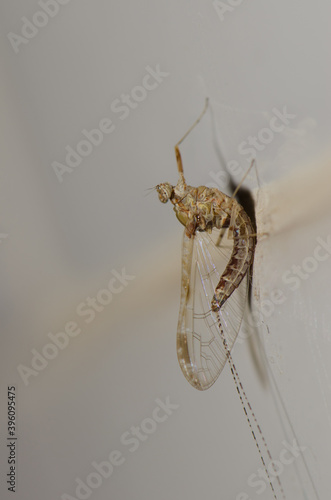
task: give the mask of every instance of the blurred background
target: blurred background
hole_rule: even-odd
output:
[[[17,499],[169,499],[239,499],[274,498],[266,479],[228,367],[211,389],[202,394],[190,387],[178,367],[175,342],[180,293],[182,228],[168,205],[162,205],[151,188],[162,181],[177,183],[177,169],[173,147],[201,112],[207,95],[210,99],[209,110],[181,147],[186,178],[190,185],[213,185],[230,194],[229,177],[238,184],[255,156],[258,176],[252,173],[244,184],[256,194],[258,231],[268,233],[258,245],[254,269],[252,305],[260,320],[252,335],[242,332],[233,356],[250,401],[277,465],[287,499],[328,499],[331,438],[331,339],[329,297],[331,238],[329,187],[331,76],[329,61],[331,5],[326,0],[313,4],[307,0],[269,2],[236,0],[175,2],[80,0],[21,0],[1,3],[1,146],[2,162],[0,191],[1,313],[1,444],[1,499],[12,498],[8,481],[8,387],[15,386],[16,402],[15,486]],[[276,498],[283,498],[275,480]]]

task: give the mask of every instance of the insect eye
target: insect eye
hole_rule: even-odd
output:
[[[165,184],[161,184],[156,187],[158,193],[159,199],[162,203],[166,203],[169,199],[171,197],[172,191],[173,189],[171,185],[167,183],[163,183]]]

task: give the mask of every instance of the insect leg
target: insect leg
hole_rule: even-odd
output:
[[[183,177],[183,168],[181,156],[179,149],[179,146],[184,140],[200,121],[203,116],[207,110],[209,101],[209,98],[206,98],[205,103],[204,109],[203,110],[197,119],[184,135],[178,142],[175,146],[175,151],[179,175]]]
[[[236,188],[233,194],[232,193],[232,198],[235,198],[244,181],[248,175],[254,165],[256,170],[256,160],[254,159],[253,158],[249,167],[244,175],[242,179]]]
[[[216,243],[215,243],[217,247],[219,247],[224,236],[226,231],[226,229],[228,229],[230,225],[230,220],[228,219],[222,226],[220,230],[220,232],[217,239]]]

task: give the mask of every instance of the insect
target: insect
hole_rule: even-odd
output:
[[[244,209],[236,200],[234,196],[230,197],[215,188],[209,188],[204,186],[194,187],[187,185],[184,175],[182,162],[179,146],[201,119],[207,108],[208,99],[205,108],[197,120],[175,147],[179,178],[176,187],[166,182],[155,186],[161,203],[171,202],[177,218],[185,227],[182,246],[182,271],[180,307],[177,332],[177,356],[183,374],[193,387],[200,390],[206,390],[214,383],[220,374],[227,360],[238,333],[243,315],[246,300],[248,271],[253,259],[255,244],[255,235],[251,221]],[[220,267],[225,258],[221,235],[225,228],[232,237],[233,243],[231,255],[222,273]]]
[[[228,361],[242,406],[275,500],[277,496],[266,465],[259,442],[263,444],[269,460],[273,460],[263,434],[244,389],[231,355],[231,351],[239,331],[247,299],[248,277],[254,254],[256,235],[251,221],[244,209],[235,199],[239,186],[231,197],[214,188],[200,186],[196,188],[186,184],[179,146],[201,119],[209,105],[207,98],[205,108],[199,117],[182,138],[175,146],[179,178],[176,187],[166,182],[155,186],[161,203],[171,202],[177,218],[185,227],[182,246],[182,270],[180,307],[177,331],[177,356],[182,372],[191,385],[198,390],[205,390],[212,386]],[[224,229],[231,237],[233,243],[227,258],[224,250]],[[276,479],[283,499],[285,495],[278,475]],[[243,180],[244,180],[253,164],[252,163]]]

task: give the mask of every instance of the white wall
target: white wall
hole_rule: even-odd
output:
[[[264,322],[259,329],[267,355],[266,362],[252,340],[235,346],[234,358],[275,460],[294,435],[305,449],[280,475],[288,499],[329,499],[330,427],[331,423],[329,269],[329,254],[317,261],[319,238],[327,241],[330,230],[328,143],[330,132],[330,3],[325,1],[224,1],[110,2],[22,0],[2,3],[1,150],[2,154],[0,248],[3,263],[1,275],[1,498],[12,498],[4,482],[8,470],[6,440],[7,387],[15,384],[17,396],[17,497],[23,499],[77,498],[75,481],[95,471],[91,462],[102,462],[114,450],[120,450],[125,462],[86,497],[96,499],[240,498],[273,498],[268,487],[261,496],[246,481],[262,467],[227,366],[215,386],[201,395],[187,384],[176,362],[175,339],[179,301],[181,228],[169,207],[160,204],[154,191],[146,197],[146,189],[164,181],[176,182],[177,174],[173,147],[201,111],[206,95],[211,99],[208,113],[182,146],[185,174],[192,185],[211,184],[233,165],[238,165],[237,183],[250,163],[246,143],[257,137],[256,154],[260,187],[258,223],[269,235],[258,247],[254,283],[255,308],[264,310]],[[48,334],[62,331],[68,322],[75,322],[81,332],[50,361],[23,382],[18,366],[32,367],[32,348],[40,352],[50,341]],[[88,296],[94,297],[122,267],[134,279],[88,324],[76,309]],[[73,148],[85,137],[82,131],[95,129],[101,123],[114,127],[73,170],[57,177],[53,162],[65,164],[66,146]],[[122,435],[152,415],[160,400],[179,405],[133,453],[120,440]],[[124,93],[139,96],[138,85],[152,86],[129,113],[117,109]],[[293,265],[313,266],[307,278],[300,279],[294,292],[283,277],[287,271],[293,277]],[[281,288],[286,299],[266,314],[266,302],[275,288]],[[274,383],[266,383],[257,365],[273,373]],[[145,76],[160,67],[159,81]],[[33,29],[23,18],[45,26]],[[282,128],[279,113],[290,114]],[[257,188],[254,175],[246,185]]]

